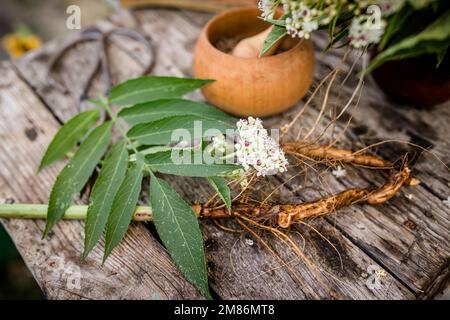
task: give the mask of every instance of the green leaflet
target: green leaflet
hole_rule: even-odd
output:
[[[119,112],[118,116],[121,117],[131,124],[146,123],[169,117],[191,115],[196,116],[200,118],[214,120],[227,123],[234,122],[234,124],[237,120],[216,108],[207,104],[188,100],[178,99],[162,99],[140,104],[124,109]]]
[[[342,8],[342,4],[340,0],[337,0],[336,3],[336,13],[332,20],[330,21],[328,29],[330,41],[330,43],[332,42],[336,42],[334,39],[335,31],[336,27],[340,14],[340,12]]]
[[[378,47],[379,50],[383,50],[398,31],[402,29],[404,25],[408,22],[409,17],[415,12],[410,5],[404,5],[402,9],[396,13],[391,17]]]
[[[282,19],[262,19],[265,21],[271,24],[276,25],[282,27],[286,27],[286,23],[285,19],[281,18]]]
[[[111,139],[111,122],[106,122],[94,129],[81,145],[74,156],[60,173],[57,178],[51,192],[50,197],[47,217],[47,221],[43,237],[45,237],[54,225],[61,219],[71,203],[76,193],[79,192],[86,183],[106,150]]]
[[[332,48],[333,48],[335,44],[336,44],[348,34],[348,28],[346,28],[344,27],[331,37],[329,42],[324,50],[326,52]]]
[[[259,55],[260,58],[264,56],[273,46],[287,34],[287,30],[284,26],[274,25],[272,29],[267,37],[264,42],[263,47]]]
[[[128,154],[125,140],[121,140],[113,146],[104,163],[94,185],[90,199],[90,204],[88,208],[85,226],[85,237],[83,258],[85,258],[93,248],[100,238],[106,225],[111,208],[116,194],[124,178],[128,163]]]
[[[161,146],[154,146],[139,150],[139,155],[142,156],[150,155],[162,152],[168,152],[174,150],[191,150],[196,147],[194,146],[190,146],[182,148],[182,147]],[[130,154],[129,161],[131,162],[136,161],[136,154],[132,154],[131,156]]]
[[[450,40],[450,9],[421,32],[417,34],[410,36],[391,46],[376,56],[368,67],[364,70],[364,74],[370,73],[371,71],[387,61],[422,55],[428,53],[438,53],[447,48]]]
[[[164,152],[148,155],[145,157],[145,161],[152,171],[181,176],[200,177],[208,177],[221,175],[242,168],[238,165],[232,164],[206,164],[203,159],[204,155],[202,151],[182,150],[173,150],[175,151]]]
[[[208,181],[215,190],[226,205],[229,211],[231,210],[231,199],[230,190],[227,183],[225,179],[221,177],[216,176],[214,177],[208,177],[207,179]]]
[[[185,78],[147,76],[137,78],[135,79],[129,80],[111,89],[109,96],[109,101],[112,103],[122,105],[131,105],[155,100],[171,98],[178,98],[189,92],[193,91],[213,81],[214,80],[208,80]]]
[[[446,47],[436,53],[437,55],[437,61],[436,68],[438,68],[443,61],[446,55],[446,54],[448,47]]]
[[[193,116],[181,116],[177,117],[173,117],[142,124],[137,124],[128,131],[127,136],[131,139],[135,140],[142,144],[153,145],[163,145],[179,141],[181,131],[180,131],[176,130],[181,128],[184,133],[189,133],[189,137],[182,137],[190,140],[201,137],[194,136],[195,130],[200,131],[197,133],[203,137],[206,130],[212,129],[216,129],[223,133],[228,129],[235,129],[234,125],[229,124],[222,122],[218,122],[214,120],[203,119]],[[174,133],[175,129],[177,132]]]
[[[407,0],[416,10],[421,9],[428,6],[429,5],[436,1],[437,0]]]
[[[100,117],[100,111],[96,109],[91,110],[80,113],[75,116],[62,126],[52,140],[45,153],[41,161],[38,171],[51,164],[55,161],[63,157],[81,140]]]
[[[203,240],[196,215],[188,204],[164,181],[157,178],[152,173],[150,187],[150,196],[153,213],[153,221],[160,237],[175,263],[188,281],[195,285],[201,293],[210,298],[207,273],[203,245]]]
[[[118,245],[125,235],[130,223],[140,194],[143,175],[144,162],[139,156],[136,162],[130,166],[126,173],[125,177],[114,199],[108,220],[105,243],[105,250],[103,259],[103,263],[105,261],[113,249]]]
[[[173,148],[169,146],[152,146],[147,148],[139,150],[139,154],[142,156],[144,156],[161,152],[171,151]],[[132,154],[130,157],[130,161],[136,161],[136,154]]]

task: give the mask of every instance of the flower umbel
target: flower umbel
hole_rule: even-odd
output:
[[[234,156],[238,163],[244,168],[235,172],[227,178],[243,178],[251,171],[255,170],[258,176],[264,176],[286,171],[286,167],[288,163],[283,152],[276,141],[269,135],[267,130],[263,127],[261,119],[250,117],[247,119],[241,119],[236,123],[237,128],[233,138],[236,143],[233,143],[223,135],[214,137],[208,149],[211,154],[228,160]]]
[[[350,26],[349,33],[350,44],[356,48],[361,48],[374,43],[379,43],[384,32],[386,24],[385,20],[379,19],[375,19],[370,15],[361,15],[354,18]]]
[[[284,11],[290,15],[286,20],[286,25],[287,33],[293,37],[297,37],[302,38],[309,39],[311,31],[317,30],[319,26],[318,17],[318,13],[319,13],[317,9],[308,7],[304,2],[298,2],[282,0]]]
[[[405,0],[377,0],[377,4],[380,8],[383,14],[383,15],[387,16],[392,14],[396,12],[402,8],[405,3]]]
[[[260,0],[258,3],[258,7],[261,11],[261,17],[265,19],[273,19],[275,13],[278,6],[279,0],[275,1],[271,0]]]
[[[219,135],[212,138],[211,150],[216,154],[224,155],[226,153],[228,146],[226,139],[224,135]]]
[[[284,15],[281,19],[284,20],[287,33],[293,37],[309,39],[312,32],[322,27],[333,27],[330,29],[337,29],[333,36],[342,31],[348,32],[350,43],[354,48],[364,48],[369,45],[379,43],[384,32],[387,22],[383,18],[391,15],[399,11],[405,4],[407,0],[372,0],[350,1],[327,0],[325,1],[301,0],[262,0],[258,2],[262,17],[267,20],[272,19],[278,7],[282,4]],[[345,23],[341,23],[341,21],[345,20]],[[346,22],[351,19],[349,24]]]
[[[235,145],[237,158],[238,162],[243,166],[246,171],[250,170],[252,168],[256,170],[258,176],[263,176],[286,171],[286,166],[288,163],[283,152],[275,140],[271,137],[263,126],[261,119],[250,117],[247,119],[242,119],[237,122],[237,141]]]

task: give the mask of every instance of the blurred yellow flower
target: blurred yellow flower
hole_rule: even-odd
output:
[[[8,34],[2,37],[1,41],[2,45],[11,58],[17,58],[21,56],[27,52],[41,47],[42,46],[42,42],[40,38],[32,34],[22,34],[17,32],[15,33]]]

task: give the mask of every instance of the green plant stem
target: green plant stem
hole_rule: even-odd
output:
[[[33,219],[45,219],[47,216],[47,210],[48,206],[43,204],[0,204],[0,218],[10,218]],[[86,205],[74,205],[69,208],[65,213],[62,219],[75,220],[84,220],[86,217],[88,206]],[[135,211],[133,215],[133,220],[138,221],[152,221],[152,212],[150,207],[146,206],[137,206]]]

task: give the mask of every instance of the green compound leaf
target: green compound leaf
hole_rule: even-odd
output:
[[[173,135],[175,130],[180,129],[178,130],[184,129],[184,133],[189,134],[189,140],[200,137],[194,137],[195,130],[199,130],[199,136],[204,137],[205,130],[216,129],[224,134],[227,129],[233,129],[235,128],[234,124],[230,124],[223,122],[219,122],[215,120],[202,119],[195,116],[180,116],[178,117],[167,118],[147,123],[137,124],[129,130],[127,134],[128,138],[135,140],[144,145],[164,145],[179,141],[173,141]],[[178,134],[174,134],[174,138],[179,138]],[[182,131],[178,131],[179,134]]]
[[[286,23],[285,19],[281,18],[282,19],[262,19],[265,21],[271,24],[276,25],[282,27],[286,27]]]
[[[436,0],[406,0],[415,8],[413,9],[419,10],[424,8],[432,4]]]
[[[271,30],[269,34],[265,40],[263,44],[263,47],[259,55],[260,58],[264,56],[274,45],[284,37],[287,33],[286,27],[277,25],[274,25]]]
[[[128,163],[128,154],[125,141],[121,140],[114,145],[105,160],[98,177],[94,185],[90,199],[90,204],[88,208],[85,226],[85,237],[83,258],[86,258],[99,240],[105,228],[114,199],[125,176]]]
[[[228,123],[237,121],[237,119],[228,115],[216,108],[210,105],[193,101],[181,99],[163,99],[140,104],[121,110],[118,115],[131,124],[146,123],[169,117],[190,115],[205,119],[215,120],[219,122],[224,122]]]
[[[231,199],[230,190],[226,181],[224,178],[217,176],[213,177],[208,177],[207,179],[208,181],[220,197],[223,200],[229,211],[231,210]]]
[[[233,164],[227,164],[205,163],[204,158],[204,153],[201,151],[195,151],[186,149],[184,150],[177,150],[152,154],[145,157],[145,161],[147,165],[152,171],[180,176],[199,177],[208,177],[222,175],[241,168],[241,166]]]
[[[203,241],[197,218],[190,206],[164,181],[157,178],[152,173],[150,187],[150,195],[153,214],[153,221],[155,225],[159,236],[179,269],[189,282],[195,285],[206,297],[210,298],[206,266],[203,245]]]
[[[401,10],[396,13],[390,18],[385,31],[380,42],[378,46],[378,50],[383,50],[387,46],[389,42],[408,22],[410,17],[414,12],[413,7],[406,5]]]
[[[73,157],[60,173],[57,178],[50,195],[47,217],[47,222],[43,236],[45,237],[54,225],[63,217],[65,212],[70,205],[76,193],[80,191],[92,174],[95,168],[106,151],[111,139],[111,122],[107,122],[95,128],[81,145]]]
[[[367,74],[384,63],[388,61],[402,59],[431,53],[438,54],[444,50],[449,46],[450,38],[450,10],[448,10],[420,33],[410,36],[391,46],[390,46],[376,56],[365,70],[363,70],[363,74]]]
[[[114,199],[108,221],[105,242],[105,250],[103,260],[104,263],[112,250],[118,245],[125,235],[131,221],[140,194],[143,176],[144,161],[139,157],[138,157],[135,163],[133,163],[127,171],[124,179]]]
[[[130,80],[129,80],[111,89],[109,96],[109,101],[112,103],[122,105],[131,105],[161,99],[178,98],[207,84],[212,82],[214,80],[207,80],[187,78],[167,77],[146,76]]]
[[[86,134],[94,125],[100,116],[100,111],[96,109],[91,110],[80,113],[75,116],[62,126],[54,137],[47,149],[41,161],[38,171],[58,160],[65,156]]]

